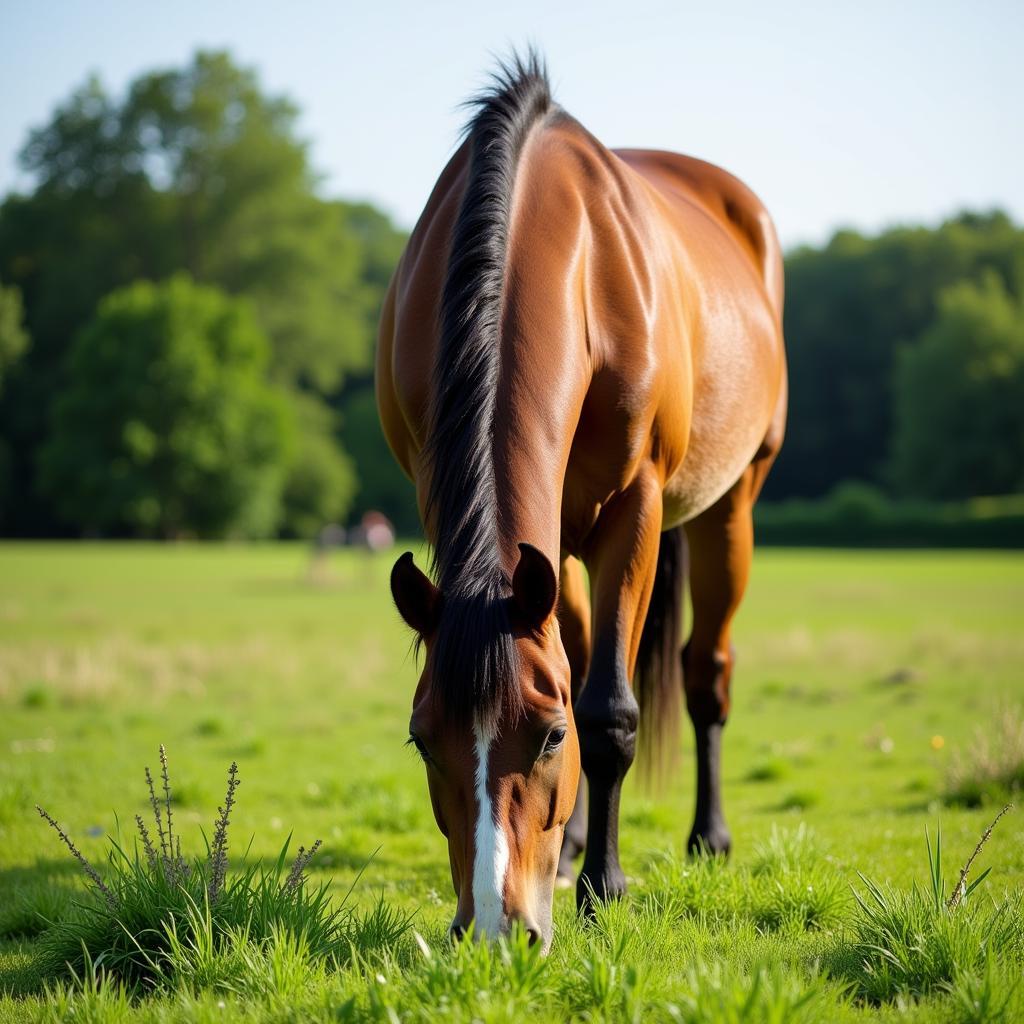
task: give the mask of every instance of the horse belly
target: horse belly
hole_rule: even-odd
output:
[[[709,508],[732,487],[753,460],[768,431],[777,401],[781,375],[781,341],[773,323],[765,323],[752,330],[748,327],[738,332],[727,332],[705,348],[703,363],[694,389],[693,410],[689,440],[684,458],[664,486],[663,529],[669,528],[692,519]]]

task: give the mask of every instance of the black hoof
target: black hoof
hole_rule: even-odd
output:
[[[627,891],[627,883],[621,868],[617,868],[595,873],[592,875],[585,870],[579,876],[576,887],[576,898],[578,911],[592,917],[596,903],[603,903],[623,897]]]
[[[731,852],[731,837],[727,828],[723,824],[703,829],[694,828],[691,832],[687,844],[688,853],[692,856],[720,855],[725,856]]]

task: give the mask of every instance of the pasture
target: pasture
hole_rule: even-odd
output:
[[[729,862],[688,862],[682,854],[692,815],[692,743],[686,726],[676,776],[652,793],[629,779],[623,801],[622,856],[632,895],[588,925],[576,920],[571,893],[557,893],[555,945],[545,961],[517,941],[498,949],[451,948],[444,933],[454,908],[445,844],[432,819],[420,763],[404,742],[416,669],[408,635],[390,604],[386,580],[393,559],[350,552],[333,555],[328,575],[312,580],[305,546],[38,545],[0,546],[0,989],[0,1020],[340,1019],[773,1021],[1023,1019],[1024,917],[1024,814],[1019,808],[1003,818],[972,871],[993,870],[963,910],[964,928],[949,945],[959,962],[931,967],[910,934],[908,963],[864,974],[859,965],[871,937],[852,891],[871,899],[858,872],[903,899],[913,883],[930,887],[924,830],[940,827],[947,891],[1000,804],[966,807],[943,800],[951,758],[1011,705],[1024,703],[1024,556],[1005,553],[864,552],[761,550],[735,631],[738,661],[724,755],[725,808],[736,851]],[[170,752],[176,821],[186,847],[199,853],[223,798],[226,768],[237,759],[242,782],[232,820],[232,856],[272,863],[290,831],[296,844],[324,840],[310,868],[311,882],[329,881],[333,898],[369,908],[377,899],[412,917],[412,927],[385,948],[347,951],[343,962],[317,960],[281,935],[240,965],[179,981],[143,998],[89,978],[44,989],[37,962],[44,917],[58,917],[85,884],[76,865],[32,807],[42,803],[101,870],[116,819],[129,846],[133,816],[147,810],[143,765],[155,767],[160,743]],[[982,915],[1010,895],[986,953],[976,939],[993,936]]]

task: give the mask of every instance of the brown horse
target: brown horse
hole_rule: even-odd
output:
[[[585,850],[576,892],[579,906],[625,892],[617,845],[622,780],[633,761],[637,737],[675,741],[682,692],[697,736],[696,816],[688,845],[726,852],[730,846],[719,795],[719,738],[728,713],[732,654],[729,628],[747,582],[752,552],[751,509],[783,438],[786,388],[782,328],[782,259],[773,226],[762,205],[742,183],[711,164],[665,152],[607,149],[552,101],[544,70],[533,54],[503,67],[475,106],[464,141],[440,176],[401,260],[382,311],[376,385],[383,430],[398,461],[415,483],[426,534],[433,545],[436,585],[403,554],[392,571],[392,593],[399,612],[426,645],[423,670],[414,696],[409,735],[425,762],[434,815],[447,841],[458,904],[452,931],[495,936],[519,920],[534,940],[551,943],[553,887]],[[694,626],[684,649],[680,637],[687,546]],[[581,762],[588,799],[576,799]]]

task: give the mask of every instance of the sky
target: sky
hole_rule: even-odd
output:
[[[871,232],[896,223],[935,223],[959,209],[1000,206],[1024,220],[1024,58],[1024,3],[1020,0],[754,1],[542,0],[455,2],[448,0],[294,0],[290,3],[176,0],[173,4],[58,0],[53,4],[0,0],[0,194],[32,186],[16,163],[29,129],[46,123],[55,106],[94,71],[116,96],[141,72],[185,65],[197,48],[227,48],[239,63],[256,68],[267,91],[288,94],[303,111],[299,124],[327,196],[370,200],[410,228],[453,147],[465,115],[458,104],[483,84],[496,56],[532,41],[545,53],[558,101],[607,145],[671,149],[718,163],[746,181],[767,203],[785,245],[824,242],[841,225]]]

